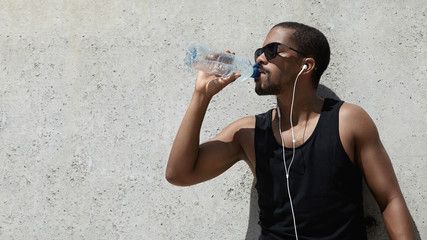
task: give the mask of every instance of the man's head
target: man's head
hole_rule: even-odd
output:
[[[330,59],[330,49],[329,44],[324,34],[315,28],[300,23],[292,22],[283,22],[275,25],[273,28],[280,27],[295,30],[291,38],[291,39],[296,48],[306,56],[314,58],[315,62],[315,67],[313,77],[313,82],[315,87],[317,88],[321,76],[326,69],[329,63]]]
[[[261,66],[261,77],[256,80],[256,92],[260,95],[279,94],[282,90],[283,85],[288,86],[292,84],[301,68],[307,64],[308,68],[305,72],[310,74],[314,88],[317,88],[321,76],[329,62],[330,54],[329,45],[324,35],[316,29],[299,23],[291,22],[285,22],[275,25],[269,32],[264,43],[264,47],[259,49],[255,53],[256,60]]]

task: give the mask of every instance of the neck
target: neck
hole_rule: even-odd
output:
[[[292,121],[293,125],[297,125],[302,122],[307,122],[313,113],[320,113],[323,105],[323,101],[316,93],[316,89],[307,89],[307,88],[299,90],[297,87],[295,95],[292,112]],[[292,100],[292,92],[285,94],[285,96],[281,95],[277,95],[277,104],[280,110],[282,125],[286,126],[290,125],[290,119]]]

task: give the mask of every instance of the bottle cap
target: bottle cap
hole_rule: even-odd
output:
[[[259,64],[257,63],[256,62],[253,66],[253,73],[251,77],[254,78],[256,78],[260,76],[259,68]]]

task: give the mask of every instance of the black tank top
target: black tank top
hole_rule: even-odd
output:
[[[325,99],[320,117],[314,131],[307,141],[300,146],[296,148],[295,157],[290,170],[289,182],[296,220],[299,239],[353,239],[361,240],[366,239],[366,232],[363,217],[361,174],[357,167],[353,165],[345,151],[340,140],[338,124],[339,118],[339,110],[343,102],[330,99]],[[295,239],[292,215],[286,185],[286,179],[282,155],[282,147],[276,140],[272,131],[272,110],[256,116],[255,141],[257,188],[259,200],[261,233],[260,239]],[[292,157],[292,148],[285,148],[287,167]]]

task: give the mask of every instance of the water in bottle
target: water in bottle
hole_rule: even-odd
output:
[[[248,58],[242,56],[238,56],[222,51],[217,50],[211,47],[197,43],[194,43],[189,46],[184,62],[187,66],[191,67],[197,70],[207,72],[211,74],[227,77],[236,72],[240,73],[242,75],[235,81],[242,81],[251,77],[254,78],[259,76],[258,64],[255,64],[253,67]]]

